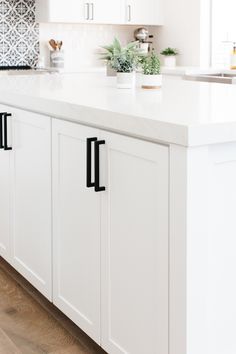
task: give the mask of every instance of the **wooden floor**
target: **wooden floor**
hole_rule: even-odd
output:
[[[25,280],[4,261],[0,257],[0,354],[91,354],[99,353],[104,354],[105,352],[99,347],[65,316],[41,295]]]

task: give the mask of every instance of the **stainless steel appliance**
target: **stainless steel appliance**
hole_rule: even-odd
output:
[[[151,35],[149,35],[149,33],[147,29],[143,27],[136,29],[134,33],[134,37],[139,43],[139,49],[141,54],[147,54],[152,50],[152,46],[153,42],[150,40],[154,37]]]

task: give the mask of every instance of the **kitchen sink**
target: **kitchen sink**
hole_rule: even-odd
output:
[[[227,84],[236,84],[236,73],[226,73],[218,72],[220,73],[208,74],[188,74],[184,76],[185,81],[186,80],[193,81],[207,82],[211,82]]]

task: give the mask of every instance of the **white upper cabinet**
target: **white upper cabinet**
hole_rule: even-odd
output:
[[[127,24],[160,25],[163,23],[162,14],[162,9],[161,5],[163,0],[90,0],[67,0],[65,5],[64,1],[52,0],[36,0],[36,22],[43,22],[68,23],[83,23],[120,24]]]
[[[124,21],[124,9],[123,0],[95,0],[91,1],[81,0],[67,0],[65,5],[64,1],[52,0],[36,0],[36,21],[39,22],[71,23],[84,23],[82,22],[106,23],[111,24],[116,23],[120,23]]]
[[[162,25],[163,23],[163,17],[162,0],[146,0],[148,1],[140,0],[126,0],[126,8],[125,13],[126,23],[130,24],[145,25]]]
[[[77,23],[89,20],[89,5],[86,1],[82,0],[66,0],[66,2],[62,1],[54,0],[36,0],[36,22],[44,22],[67,23]]]
[[[123,0],[94,0],[90,5],[90,16],[93,21],[97,23],[117,24],[121,24],[124,20],[124,4]]]

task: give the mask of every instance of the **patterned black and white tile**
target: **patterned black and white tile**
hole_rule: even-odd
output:
[[[26,65],[35,66],[37,62],[39,53],[39,27],[35,20],[35,0],[0,0],[0,66],[19,65]]]

